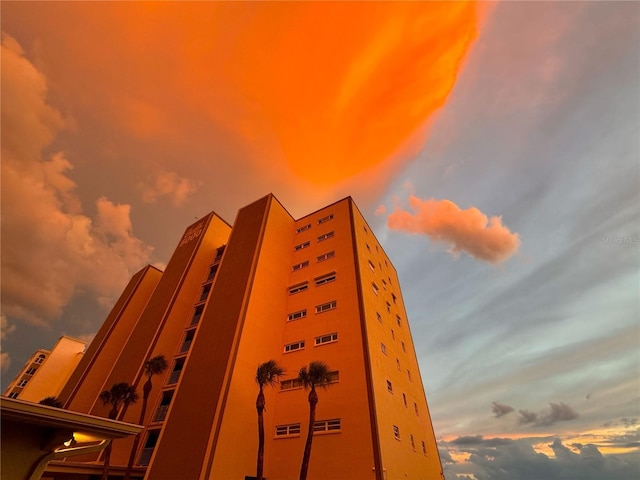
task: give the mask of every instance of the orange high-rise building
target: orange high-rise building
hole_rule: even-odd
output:
[[[325,362],[333,372],[334,381],[325,389],[320,389],[308,479],[348,480],[443,479],[434,433],[396,271],[351,198],[346,198],[297,220],[271,194],[240,210],[232,227],[212,212],[186,229],[164,272],[149,266],[134,276],[106,320],[60,396],[67,409],[105,416],[110,408],[101,404],[97,396],[116,382],[127,382],[141,387],[146,379],[141,368],[147,359],[162,354],[170,361],[166,373],[154,377],[134,474],[150,480],[242,479],[254,476],[258,441],[255,374],[257,365],[274,358],[286,371],[278,386],[266,389],[264,477],[270,480],[298,479],[310,411],[306,393],[295,380],[299,369],[316,359]],[[115,441],[111,458],[112,472],[121,475],[133,443],[130,439]],[[121,413],[117,419],[137,424],[142,406],[139,401]],[[50,478],[71,478],[72,466],[51,465]]]

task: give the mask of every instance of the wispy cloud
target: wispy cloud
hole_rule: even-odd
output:
[[[196,181],[181,177],[176,172],[163,172],[156,175],[155,179],[150,183],[140,182],[139,187],[142,194],[142,198],[145,203],[155,203],[160,197],[167,197],[173,205],[178,206],[184,204],[187,199],[196,191],[198,186]]]
[[[508,405],[499,403],[494,401],[492,404],[492,410],[496,418],[499,418],[510,413],[514,411],[514,408]]]
[[[519,422],[520,425],[532,424],[535,426],[549,426],[561,421],[567,421],[576,419],[579,415],[568,404],[562,403],[549,403],[549,411],[538,413],[532,412],[528,410],[519,410],[520,417]]]
[[[11,359],[9,353],[2,351],[2,344],[6,341],[7,337],[11,334],[16,330],[16,326],[10,323],[5,314],[0,314],[0,372],[5,373],[9,368],[11,364]]]
[[[477,259],[493,263],[500,263],[510,258],[518,249],[520,245],[520,239],[518,233],[512,233],[507,227],[503,225],[501,217],[495,216],[489,218],[478,209],[473,207],[463,210],[450,200],[421,199],[415,196],[411,195],[408,200],[413,213],[403,209],[399,206],[387,217],[387,224],[390,229],[410,233],[425,235],[435,242],[440,242],[449,246],[449,252],[456,256],[463,252]]]

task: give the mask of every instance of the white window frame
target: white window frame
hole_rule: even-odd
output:
[[[400,440],[401,439],[400,434],[400,430],[398,426],[397,425],[393,425],[393,429],[394,437],[396,440]]]
[[[295,424],[276,425],[275,430],[275,437],[278,438],[296,437],[300,436],[301,428],[300,423],[293,423]]]
[[[309,260],[305,260],[305,261],[299,263],[292,266],[292,271],[296,271],[304,268],[309,266]]]
[[[307,230],[311,228],[311,224],[307,224],[301,227],[296,230],[296,233],[300,233]]]
[[[335,281],[337,277],[337,275],[335,271],[328,273],[315,278],[314,280],[316,288],[318,286],[320,286]]]
[[[338,334],[337,332],[333,332],[328,334],[315,337],[314,342],[314,346],[319,346],[331,343],[334,343],[338,341]]]
[[[317,261],[318,263],[335,257],[335,251],[331,251],[324,254],[317,256]]]
[[[379,288],[375,282],[372,282],[372,286],[373,292],[377,297],[379,289]]]
[[[286,321],[293,321],[298,319],[305,318],[307,315],[307,309],[303,309],[303,310],[298,311],[288,314],[288,320]]]
[[[313,435],[318,434],[339,433],[341,430],[341,418],[336,419],[320,420],[314,422],[313,429]]]
[[[294,247],[294,251],[298,251],[308,247],[310,246],[310,241],[307,241],[297,245]]]
[[[318,224],[321,224],[333,219],[334,218],[334,214],[332,213],[318,220]]]
[[[391,381],[387,379],[386,382],[387,387],[387,391],[390,393],[393,393],[393,386]]]
[[[320,242],[321,242],[330,238],[334,237],[335,232],[334,231],[330,231],[317,237],[317,241]]]
[[[307,290],[309,286],[308,281],[304,282],[290,286],[288,290],[289,294],[292,295]]]
[[[28,381],[27,379],[23,379],[21,380],[20,380],[17,386],[23,388],[21,387],[25,387],[27,385]]]
[[[369,260],[368,263],[369,269],[370,267],[371,272],[374,272],[375,274],[375,266],[372,261]]]
[[[305,340],[301,340],[287,344],[284,345],[283,352],[286,353],[290,353],[296,351],[303,350],[305,347]]]
[[[337,305],[337,302],[338,301],[334,300],[323,304],[317,305],[316,305],[315,309],[315,313],[317,314],[336,309]]]

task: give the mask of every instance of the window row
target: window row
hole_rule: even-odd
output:
[[[316,262],[319,263],[327,260],[334,257],[335,255],[335,251],[331,251],[320,255],[316,257]],[[292,271],[296,271],[309,266],[309,260],[305,260],[292,266]]]
[[[298,377],[286,380],[280,380],[280,390],[289,390],[301,388],[303,387],[302,381]],[[328,384],[339,383],[339,371],[330,371],[329,374],[329,379]]]
[[[317,305],[315,308],[315,313],[322,313],[336,308],[337,304],[336,300]],[[292,321],[307,317],[307,309],[303,309],[298,311],[287,314],[287,321]]]
[[[389,393],[393,393],[393,386],[391,381],[387,380],[386,379],[387,389]],[[402,393],[403,405],[404,403],[405,408],[408,408],[408,403],[407,398],[405,393]],[[413,402],[414,411],[417,416],[419,416],[419,411],[418,406],[416,402]]]
[[[314,345],[317,346],[329,343],[333,343],[338,341],[338,332],[334,332],[328,334],[315,337],[314,341]],[[299,350],[305,349],[305,340],[301,340],[284,345],[284,353],[287,353]]]
[[[321,242],[330,238],[334,237],[336,231],[330,231],[316,237],[317,242]],[[306,248],[311,245],[309,240],[294,246],[294,251],[297,251]],[[305,226],[300,228],[295,232],[300,233],[310,228],[310,225]]]
[[[337,276],[335,271],[313,278],[315,286],[320,286],[330,282],[335,281]],[[289,294],[294,294],[302,292],[309,288],[309,281],[305,281],[288,287]]]
[[[401,440],[400,431],[399,427],[397,425],[393,425],[393,430],[394,438],[398,440]],[[416,450],[415,441],[413,434],[410,434],[409,437],[411,446],[414,451]],[[427,453],[425,441],[421,441],[421,445],[423,454],[427,456]]]
[[[332,432],[340,432],[341,428],[341,419],[332,419],[315,421],[313,427],[313,433]],[[301,423],[293,423],[295,424],[277,425],[275,429],[275,437],[284,437],[299,436],[301,432]]]
[[[328,215],[321,218],[317,221],[318,224],[322,224],[334,218],[334,214],[328,214]],[[296,233],[300,233],[307,230],[311,228],[311,224],[310,223],[302,226],[297,229],[296,228]]]

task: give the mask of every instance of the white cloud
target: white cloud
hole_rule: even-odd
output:
[[[168,197],[173,205],[178,206],[183,204],[189,197],[193,193],[197,190],[197,182],[181,177],[176,172],[164,172],[158,174],[152,184],[140,183],[139,187],[142,193],[142,198],[145,203],[155,203],[161,197]]]
[[[12,318],[40,324],[60,316],[63,308],[78,290],[88,291],[104,302],[113,300],[132,273],[149,261],[151,249],[133,235],[128,205],[116,205],[103,197],[96,201],[98,213],[95,220],[83,213],[75,182],[68,176],[73,164],[60,151],[44,159],[42,153],[63,125],[60,114],[46,103],[46,80],[25,57],[17,42],[7,35],[3,35],[2,46],[3,69],[2,78],[2,240],[2,299],[3,313]]]

